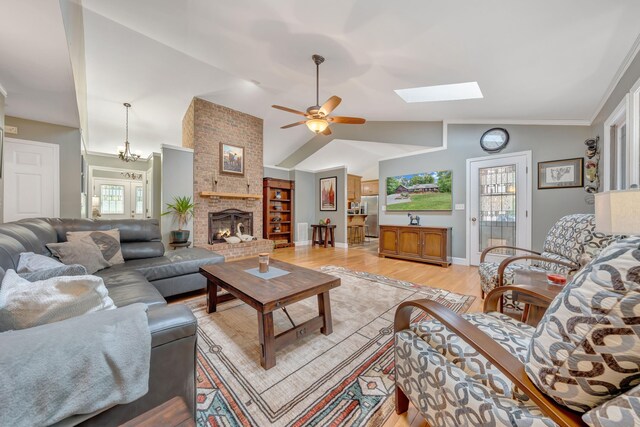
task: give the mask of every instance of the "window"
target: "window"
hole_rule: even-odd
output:
[[[144,208],[144,202],[143,187],[139,186],[135,188],[135,213],[139,215],[143,214]]]
[[[117,214],[124,214],[124,205],[125,187],[122,185],[100,185],[101,207],[100,211],[102,215]]]
[[[629,141],[628,125],[629,121],[629,95],[626,95],[611,115],[605,122],[604,126],[605,130],[604,141],[604,191],[626,189],[632,180],[631,173],[632,167],[629,161],[631,151]]]

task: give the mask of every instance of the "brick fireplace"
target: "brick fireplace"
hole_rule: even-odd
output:
[[[244,194],[256,194],[262,192],[263,161],[263,120],[259,118],[194,97],[183,119],[182,146],[194,149],[194,193],[195,203],[193,225],[193,236],[194,246],[207,248],[219,252],[229,258],[253,255],[261,251],[272,251],[272,242],[262,240],[262,199],[245,199],[238,196]],[[245,217],[243,223],[246,234],[251,234],[258,238],[257,242],[240,243],[231,245],[218,239],[211,239],[210,227],[210,213],[220,213],[226,211],[242,212],[250,214],[250,224]],[[220,148],[222,143],[244,148],[244,173],[240,175],[224,174],[220,169]],[[221,193],[234,195],[234,197],[202,197],[203,192]],[[235,235],[235,230],[230,230],[231,235]]]

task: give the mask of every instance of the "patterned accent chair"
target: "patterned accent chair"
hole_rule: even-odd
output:
[[[489,292],[485,300],[484,313],[460,315],[431,300],[410,301],[399,305],[395,319],[396,412],[406,412],[410,400],[432,427],[449,426],[640,426],[640,237],[631,237],[611,244],[577,274],[554,299],[546,288],[527,285],[506,285]],[[541,322],[534,328],[497,312],[498,301],[504,292],[514,290],[546,300],[551,304]],[[425,311],[433,320],[410,323],[415,308]]]
[[[591,214],[571,214],[563,217],[551,228],[546,237],[541,253],[530,250],[508,246],[495,246],[485,249],[481,255],[479,270],[481,288],[483,297],[495,287],[513,284],[516,271],[525,270],[545,273],[550,272],[571,273],[578,270],[595,256],[603,248],[618,237],[595,232],[595,216]],[[529,253],[525,255],[519,255],[508,257],[500,263],[486,261],[486,257],[492,252],[499,249],[508,249]],[[509,303],[510,299],[505,294],[505,306],[511,309],[520,309]],[[516,261],[532,260],[531,265]]]

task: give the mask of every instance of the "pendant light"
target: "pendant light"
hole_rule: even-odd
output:
[[[128,140],[129,111],[131,104],[127,103],[124,103],[126,110],[125,139],[125,146],[118,146],[118,155],[120,159],[125,162],[135,162],[141,157],[141,153],[137,150],[134,154],[130,148],[130,144]]]

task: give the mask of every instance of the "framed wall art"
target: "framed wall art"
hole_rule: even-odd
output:
[[[538,189],[574,188],[583,187],[583,183],[584,179],[583,175],[584,167],[583,165],[584,161],[582,157],[576,158],[551,161],[541,162],[538,163]]]
[[[320,211],[337,211],[337,177],[335,176],[333,177],[321,178],[319,182],[320,184]]]
[[[244,176],[244,158],[245,156],[244,149],[245,148],[222,143],[220,145],[220,173],[238,176]]]

